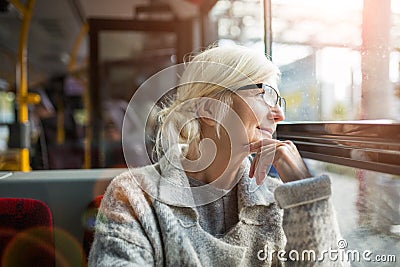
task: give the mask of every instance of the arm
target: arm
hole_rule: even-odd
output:
[[[336,256],[341,256],[345,251],[330,252],[338,248],[338,243],[341,238],[334,210],[331,202],[329,198],[331,194],[331,185],[330,178],[325,175],[318,177],[312,177],[307,167],[304,163],[295,145],[290,141],[266,140],[262,140],[252,147],[257,153],[250,172],[250,176],[254,175],[260,182],[264,178],[266,166],[271,160],[284,184],[277,187],[274,194],[279,206],[284,209],[283,224],[283,228],[287,238],[286,253],[285,257],[289,260],[290,251],[294,251],[291,258],[308,259],[308,253],[315,253],[315,256],[309,256],[311,260],[307,264],[313,266],[320,266],[322,261],[329,266],[340,266],[345,265],[339,260],[334,260]],[[272,160],[270,155],[272,150]]]
[[[132,266],[154,266],[152,252],[148,250],[148,249],[137,244],[132,243],[119,236],[115,236],[107,235],[103,233],[96,233],[94,242],[92,246],[89,258],[89,266]]]
[[[96,231],[94,241],[89,256],[89,266],[154,266],[154,255],[152,246],[141,222],[146,213],[148,219],[151,215],[151,209],[141,191],[132,187],[131,183],[123,179],[115,178],[107,190],[100,207],[96,222]],[[134,199],[130,199],[133,195]]]
[[[321,261],[330,266],[344,266],[346,262],[339,261],[344,257],[341,256],[342,250],[338,250],[338,243],[341,238],[334,210],[331,202],[329,198],[331,194],[331,185],[329,176],[321,176],[287,183],[280,186],[275,190],[275,197],[280,207],[284,209],[283,228],[287,237],[286,253],[286,258],[290,261],[288,253],[293,250],[298,251],[300,260],[306,260],[310,257],[314,257],[311,253],[315,252],[315,260],[310,260],[309,265],[314,266],[321,266]],[[294,259],[297,255],[293,253]],[[334,250],[338,252],[329,252]],[[338,260],[334,259],[338,256]],[[304,256],[302,259],[302,252]]]

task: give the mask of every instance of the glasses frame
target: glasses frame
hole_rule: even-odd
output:
[[[270,88],[271,89],[275,92],[277,97],[276,98],[274,105],[272,106],[269,104],[267,102],[263,97],[264,101],[268,106],[273,107],[277,105],[278,104],[282,109],[282,105],[284,105],[283,110],[284,108],[284,112],[286,112],[286,99],[280,96],[275,88],[267,84],[263,83],[258,83],[256,84],[251,84],[243,86],[237,89],[239,92],[239,90],[258,89],[263,89],[265,94],[266,92],[266,87]]]

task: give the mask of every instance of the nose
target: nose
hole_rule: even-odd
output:
[[[276,123],[285,119],[285,115],[283,110],[282,109],[279,105],[275,105],[274,107],[269,107],[268,112],[268,119],[272,119]]]

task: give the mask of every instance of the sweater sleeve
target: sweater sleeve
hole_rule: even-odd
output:
[[[321,266],[321,264],[329,266],[348,266],[348,262],[343,259],[344,252],[338,245],[338,241],[341,246],[343,241],[340,235],[339,229],[334,209],[330,199],[331,191],[331,182],[329,176],[323,175],[324,176],[309,178],[293,182],[288,182],[277,187],[274,193],[279,206],[284,209],[283,224],[283,228],[287,239],[287,243],[285,249],[285,256],[288,266],[302,266],[305,264],[308,266]]]
[[[89,266],[103,267],[114,266],[154,266],[153,257],[151,252],[145,248],[141,247],[140,245],[134,244],[128,241],[123,238],[117,236],[113,236],[97,233],[90,253],[89,260]]]
[[[94,239],[89,256],[88,261],[88,266],[154,266],[155,262],[153,248],[149,239],[141,222],[141,217],[146,212],[145,197],[137,191],[129,189],[131,186],[122,179],[116,179],[110,185],[105,194],[100,207],[96,222],[96,230]],[[131,200],[129,194],[135,194],[137,203],[134,207],[140,207],[140,213],[136,208],[132,207],[132,198]]]

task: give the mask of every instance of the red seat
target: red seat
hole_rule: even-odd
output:
[[[48,206],[43,202],[38,200],[21,198],[0,198],[0,266],[55,266],[53,231],[52,215]]]
[[[85,222],[84,229],[84,233],[83,248],[87,256],[89,255],[90,249],[94,239],[95,225],[98,209],[100,206],[103,195],[99,195],[89,203],[85,212],[84,217],[84,224]]]

